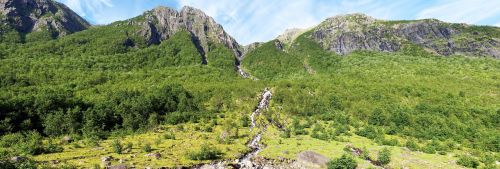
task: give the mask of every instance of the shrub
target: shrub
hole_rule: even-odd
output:
[[[164,139],[168,139],[175,140],[176,138],[174,133],[170,132],[165,134],[164,135]]]
[[[152,150],[151,144],[150,143],[146,143],[142,148],[143,151],[147,153],[151,152]]]
[[[218,149],[212,146],[206,145],[207,144],[203,145],[202,145],[199,151],[192,152],[188,153],[188,158],[192,160],[215,160],[220,158],[223,153]]]
[[[63,147],[59,146],[60,145],[53,144],[53,143],[50,139],[47,146],[48,147],[46,147],[44,152],[47,153],[55,153],[62,152],[64,150]]]
[[[128,142],[124,148],[124,150],[130,152],[131,151],[133,147],[133,143],[129,142]]]
[[[429,154],[435,154],[436,152],[435,148],[434,147],[430,145],[425,145],[427,146],[422,147],[422,152]]]
[[[330,161],[327,164],[327,168],[330,169],[355,169],[357,166],[357,164],[355,160],[352,156],[345,154],[344,153],[341,157]]]
[[[251,121],[249,117],[244,115],[244,117],[243,115],[240,119],[240,123],[242,127],[249,127],[250,125],[250,123]]]
[[[458,164],[465,167],[472,168],[477,168],[479,165],[479,161],[476,159],[470,156],[465,155],[461,155],[463,156],[460,156],[457,162],[457,164]]]
[[[114,140],[112,143],[112,148],[115,153],[120,154],[122,153],[123,147],[121,144],[122,143],[118,140]]]
[[[287,129],[283,131],[280,135],[281,138],[290,138],[291,136],[291,131]]]
[[[396,139],[383,139],[382,141],[382,145],[394,146],[398,146],[399,145],[399,141]]]
[[[365,127],[359,130],[354,134],[356,134],[360,136],[365,137],[370,139],[374,139],[382,136],[383,135],[379,133],[375,128],[371,126],[366,126],[368,127]]]
[[[378,157],[378,162],[383,165],[386,165],[390,163],[391,159],[391,153],[389,149],[388,148],[384,148],[379,152]]]
[[[407,141],[405,146],[412,151],[416,151],[420,149],[417,143],[412,139],[411,139]]]

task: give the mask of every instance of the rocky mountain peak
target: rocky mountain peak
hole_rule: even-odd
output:
[[[54,37],[67,35],[68,34],[83,30],[89,27],[91,25],[66,6],[52,0],[0,0],[0,14],[4,16],[0,21],[2,23],[10,26],[19,32],[24,33],[28,33],[36,31],[49,31]]]
[[[404,47],[405,44],[414,44],[423,48],[427,51],[446,56],[456,54],[471,56],[488,56],[500,58],[500,43],[498,35],[499,29],[491,27],[472,26],[461,24],[452,24],[433,19],[428,19],[412,21],[388,21],[376,19],[363,14],[350,14],[348,15],[340,15],[327,19],[316,27],[313,28],[310,36],[324,48],[342,55],[348,54],[354,51],[359,50],[384,51],[389,52],[397,51]],[[490,31],[478,31],[483,33],[474,33],[473,29],[482,29]],[[498,32],[496,33],[487,33],[489,32]]]
[[[277,39],[283,43],[288,44],[292,42],[300,35],[308,30],[308,29],[293,28],[291,29],[287,29],[281,34],[275,39]]]
[[[165,7],[159,7],[147,12],[143,15],[146,19],[143,23],[139,23],[144,27],[138,32],[143,36],[147,38],[150,44],[157,44],[164,40],[168,39],[173,34],[181,30],[185,30],[189,32],[193,35],[193,40],[198,46],[200,51],[203,55],[210,50],[209,43],[220,43],[233,51],[235,55],[239,58],[241,55],[240,45],[230,35],[226,33],[222,26],[217,23],[214,19],[207,15],[202,11],[193,7],[185,6],[179,11]]]

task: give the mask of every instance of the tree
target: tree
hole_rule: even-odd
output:
[[[357,167],[357,163],[353,157],[349,155],[345,154],[344,153],[341,157],[330,161],[327,164],[327,168],[330,169],[354,169]]]

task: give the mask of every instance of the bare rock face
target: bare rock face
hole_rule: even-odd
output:
[[[209,43],[220,43],[232,50],[236,57],[240,57],[242,54],[240,45],[229,35],[224,30],[222,26],[215,22],[213,18],[210,17],[198,9],[186,6],[179,11],[166,7],[159,7],[145,13],[144,15],[145,21],[141,23],[142,28],[139,32],[140,35],[146,37],[149,44],[157,44],[164,40],[168,39],[172,35],[179,31],[184,30],[190,32],[193,36],[193,41],[196,42],[201,53],[204,54],[209,51]]]
[[[386,30],[369,26],[376,22],[374,18],[361,14],[354,14],[350,15],[342,15],[330,18],[325,21],[315,28],[312,34],[313,38],[320,43],[324,48],[342,55],[350,53],[356,50],[392,51],[398,50],[401,46],[396,41],[385,37],[389,30]]]
[[[279,35],[276,39],[277,39],[282,42],[286,44],[290,44],[291,43],[300,35],[308,30],[309,29],[305,29],[293,28],[291,29],[289,29],[285,30],[285,32]]]
[[[69,34],[86,29],[91,26],[90,24],[66,6],[52,0],[0,0],[0,15],[2,15],[0,22],[9,25],[19,32],[23,33],[27,33],[41,31],[47,31],[51,33],[53,37],[63,36]]]
[[[459,54],[471,56],[488,56],[496,58],[500,58],[500,51],[499,28],[492,27],[486,28],[491,32],[496,32],[491,35],[470,31],[478,27],[462,24],[452,24],[433,19],[429,19],[413,21],[388,21],[378,20],[363,14],[351,14],[349,15],[340,15],[328,19],[313,29],[310,36],[324,48],[342,55],[348,54],[357,50],[363,50],[393,52],[401,49],[406,44],[414,44],[437,54],[447,56],[455,54]]]

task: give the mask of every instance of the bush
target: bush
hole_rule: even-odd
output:
[[[379,152],[378,157],[378,162],[383,165],[386,165],[390,163],[391,159],[391,153],[389,149],[388,148],[384,148]]]
[[[188,158],[192,160],[215,160],[220,158],[223,153],[215,147],[207,145],[202,145],[200,150],[195,152],[188,153]]]
[[[64,150],[63,147],[59,146],[60,145],[53,144],[53,143],[50,139],[47,146],[48,147],[46,147],[44,152],[47,153],[55,153],[62,152]]]
[[[420,149],[417,143],[412,139],[411,139],[407,141],[405,146],[410,150],[413,151],[418,151]]]
[[[240,123],[242,127],[249,127],[251,122],[250,118],[247,116],[245,115],[240,118]]]
[[[365,137],[371,139],[373,139],[378,138],[384,136],[378,132],[375,128],[371,126],[366,126],[368,127],[365,127],[359,130],[354,134],[356,134],[360,136]]]
[[[151,152],[152,150],[151,144],[150,143],[146,143],[142,148],[143,151],[147,153]]]
[[[458,164],[465,167],[472,168],[477,168],[479,165],[479,161],[476,159],[470,156],[466,155],[461,155],[463,156],[460,156],[457,162],[457,164]]]
[[[112,142],[112,146],[113,152],[114,152],[118,154],[121,154],[123,150],[123,148],[120,141],[119,140],[115,140]]]
[[[399,141],[396,139],[383,139],[382,141],[382,145],[394,146],[398,146],[399,145]]]
[[[435,148],[434,147],[430,145],[425,145],[427,146],[422,147],[422,152],[429,154],[435,154],[436,152]]]
[[[345,154],[344,153],[341,157],[330,161],[327,164],[327,168],[330,169],[355,169],[357,166],[357,164],[355,160],[352,156]]]
[[[133,147],[133,143],[129,142],[128,142],[124,148],[123,150],[128,151],[126,152],[130,152],[131,151]]]
[[[176,138],[174,133],[170,132],[165,134],[164,135],[164,139],[171,140],[175,140]]]

